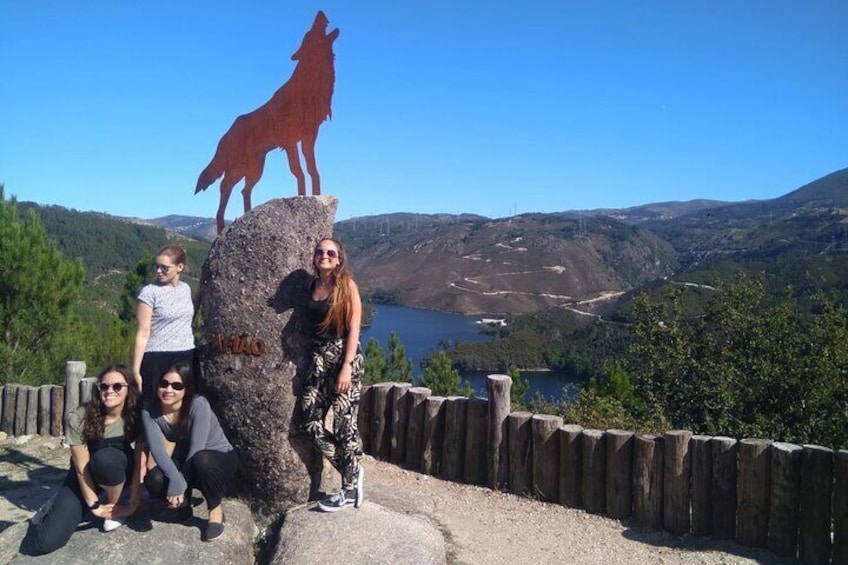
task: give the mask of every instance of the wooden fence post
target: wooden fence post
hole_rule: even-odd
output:
[[[583,430],[582,426],[571,424],[561,426],[559,431],[560,449],[559,500],[562,505],[573,508],[581,507],[582,451],[581,434]]]
[[[848,450],[841,450],[836,453],[835,460],[834,519],[834,539],[832,551],[832,564],[848,564]]]
[[[507,488],[509,483],[508,474],[509,467],[508,448],[507,418],[511,410],[510,395],[512,380],[508,375],[487,375],[487,390],[489,401],[487,439],[487,450],[488,486],[495,490]]]
[[[532,451],[532,493],[539,499],[545,501],[558,501],[559,497],[558,489],[559,485],[559,439],[557,433],[563,422],[560,416],[541,414],[536,414],[531,419]]]
[[[621,520],[628,518],[632,512],[633,498],[632,494],[633,472],[633,439],[634,433],[629,431],[611,429],[606,431],[606,468],[605,472],[606,506],[606,515],[611,518]]]
[[[769,447],[772,442],[766,439],[742,439],[739,444],[738,514],[737,512],[737,540],[744,545],[756,547],[765,547],[767,536],[770,484],[769,469]]]
[[[486,465],[488,430],[488,400],[481,398],[475,397],[467,400],[466,409],[466,426],[463,480],[466,484],[486,485],[488,475]]]
[[[532,413],[521,411],[512,413],[508,417],[508,440],[510,448],[509,453],[509,470],[510,490],[517,494],[526,495],[532,492],[532,456],[531,425]]]
[[[362,444],[363,453],[372,453],[372,445],[371,447],[372,434],[371,430],[373,418],[373,392],[371,386],[366,385],[361,388],[357,422]]]
[[[0,384],[0,431],[5,432],[4,427],[5,399],[4,401],[5,395],[5,386]]]
[[[392,463],[399,464],[403,464],[405,457],[406,437],[409,418],[408,390],[412,387],[411,383],[406,382],[402,383],[395,383],[390,392],[392,400],[391,427],[391,440],[390,459]]]
[[[25,433],[27,435],[34,435],[38,434],[38,414],[39,392],[39,388],[34,386],[26,386],[27,394],[26,416]]]
[[[80,404],[80,398],[79,394],[80,388],[80,382],[85,376],[86,370],[86,366],[85,362],[79,361],[67,361],[65,369],[65,399],[63,422],[67,420],[67,416],[77,408]]]
[[[51,410],[51,399],[52,385],[41,385],[38,390],[38,434],[44,436],[50,436]]]
[[[736,439],[722,436],[716,436],[711,440],[713,465],[712,480],[712,537],[716,539],[734,539],[736,531],[737,487],[737,467],[738,443]]]
[[[440,475],[442,458],[445,421],[445,397],[431,396],[425,400],[425,409],[422,446],[422,472],[429,475]]]
[[[800,499],[800,486],[802,455],[803,450],[800,446],[787,443],[776,442],[771,445],[771,479],[769,521],[767,539],[767,549],[780,556],[795,558],[797,554]]]
[[[26,435],[27,412],[28,394],[28,386],[22,385],[16,388],[15,416],[14,433],[15,436],[22,436]]]
[[[79,385],[79,405],[83,405],[90,402],[93,392],[93,387],[97,380],[97,377],[87,377],[80,380]]]
[[[648,434],[637,434],[634,439],[633,457],[634,461],[633,489],[634,509],[635,518],[639,525],[658,529],[662,529],[663,517],[662,507],[663,495],[663,479],[664,463],[663,452],[664,438]]]
[[[405,463],[407,467],[417,471],[421,469],[424,423],[426,400],[431,394],[430,389],[423,387],[413,387],[408,390],[407,396],[409,401],[409,420],[407,432],[407,439]]]
[[[64,436],[64,407],[65,389],[63,386],[55,385],[51,387],[51,396],[50,435],[57,436]]]
[[[701,435],[693,435],[690,441],[692,478],[691,485],[692,510],[691,515],[691,530],[692,534],[704,536],[710,535],[712,524],[712,455],[711,436]]]
[[[391,382],[380,382],[371,386],[373,398],[371,447],[373,456],[382,460],[386,460],[389,458],[391,449],[390,438],[392,415],[392,409],[390,392],[394,384]]]
[[[687,430],[673,430],[664,433],[664,455],[663,522],[664,528],[675,535],[683,535],[690,532],[690,489],[691,461],[689,447],[689,443],[692,433]]]
[[[585,510],[590,513],[597,514],[604,514],[606,508],[605,493],[606,448],[605,443],[605,435],[603,431],[594,429],[587,429],[582,431],[582,469],[581,496]]]
[[[14,431],[15,425],[15,411],[17,399],[17,389],[19,385],[11,383],[7,383],[4,388],[3,403],[3,412],[2,429],[7,435],[11,436],[15,435]]]
[[[833,450],[817,445],[804,445],[802,455],[802,469],[799,546],[799,560],[805,563],[828,564],[830,559],[831,547],[831,510],[833,486]]]
[[[462,479],[464,462],[466,415],[467,398],[458,396],[450,396],[445,399],[445,424],[442,463],[442,478],[449,480],[458,481]]]

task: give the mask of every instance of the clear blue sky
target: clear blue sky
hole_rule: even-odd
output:
[[[291,57],[319,8],[342,33],[335,43],[337,75],[332,120],[322,125],[316,150],[325,193],[340,197],[339,219],[394,211],[474,213],[497,218],[515,213],[630,206],[660,201],[705,198],[734,201],[777,197],[848,164],[848,4],[845,0],[505,1],[228,1],[0,0],[0,182],[21,200],[148,218],[171,214],[214,216],[218,200],[217,184],[198,196],[192,195],[196,181],[234,117],[262,105],[293,71]],[[296,193],[283,153],[270,154],[263,179],[254,191],[254,204]],[[240,195],[235,191],[226,216],[241,214]]]

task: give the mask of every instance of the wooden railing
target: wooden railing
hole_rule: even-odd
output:
[[[409,469],[455,481],[509,491],[647,527],[664,529],[676,535],[693,534],[736,540],[743,545],[766,548],[781,556],[796,558],[805,563],[848,564],[848,452],[814,445],[801,446],[764,439],[741,439],[695,435],[686,430],[673,430],[657,436],[621,430],[595,430],[564,422],[560,416],[510,411],[510,377],[492,374],[487,378],[488,398],[432,397],[431,390],[406,383],[379,383],[363,389],[358,422],[366,453]],[[89,399],[95,378],[85,378],[85,363],[68,362],[65,386],[49,385],[38,387],[8,384],[0,388],[0,429],[9,435],[63,435],[64,416]]]
[[[445,479],[505,490],[643,526],[664,529],[676,535],[692,534],[735,540],[746,546],[763,547],[780,556],[796,558],[805,563],[848,564],[848,450],[836,451],[816,445],[796,445],[764,439],[741,439],[695,435],[686,430],[673,430],[657,436],[621,430],[594,430],[563,422],[560,416],[510,411],[510,377],[492,374],[487,379],[488,399],[432,396],[430,390],[405,383],[378,383],[363,390],[358,421],[366,452],[378,458]]]

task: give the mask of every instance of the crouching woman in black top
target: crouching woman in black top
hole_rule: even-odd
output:
[[[166,499],[169,507],[176,510],[182,522],[191,518],[190,487],[196,487],[201,491],[207,503],[209,518],[205,535],[206,542],[220,537],[224,531],[224,516],[221,504],[226,486],[234,478],[238,465],[238,458],[222,429],[206,398],[195,394],[195,385],[190,364],[178,363],[166,370],[158,384],[157,392],[158,402],[146,404],[142,410],[142,423],[150,454],[144,483],[151,496]]]
[[[140,478],[133,475],[136,459],[131,443],[136,439],[138,427],[138,410],[140,394],[129,368],[120,364],[105,368],[99,375],[93,391],[91,401],[68,415],[66,423],[66,437],[71,453],[71,467],[61,488],[31,519],[37,553],[48,553],[65,546],[87,511],[102,521],[103,531],[111,531],[121,526],[127,517],[134,513],[140,501]],[[132,482],[131,495],[127,504],[120,504],[119,500],[126,482]],[[106,502],[100,502],[102,494]]]

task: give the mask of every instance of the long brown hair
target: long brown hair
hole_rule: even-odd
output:
[[[339,263],[332,273],[333,290],[329,302],[329,308],[325,317],[319,327],[323,333],[332,328],[336,335],[341,336],[345,334],[349,324],[352,308],[351,282],[353,278],[347,267],[347,257],[344,248],[340,242],[332,238],[322,238],[318,243],[329,241],[335,244],[338,251],[338,257]],[[315,265],[315,260],[313,255],[313,269],[316,276],[320,276],[320,272]]]
[[[175,373],[181,378],[182,382],[185,386],[183,400],[178,414],[179,424],[183,427],[184,431],[187,429],[188,416],[190,412],[192,403],[196,394],[195,382],[192,368],[190,364],[185,362],[178,362],[164,371],[160,380],[164,380],[166,375],[170,373]]]
[[[91,400],[86,406],[82,435],[86,442],[103,438],[105,431],[105,408],[102,402],[98,386],[107,374],[113,372],[119,373],[123,378],[128,391],[121,414],[124,424],[124,439],[129,442],[135,440],[138,433],[138,420],[140,400],[140,393],[135,384],[131,369],[127,366],[122,364],[115,364],[104,368],[97,377],[97,381],[92,386],[92,393]]]

